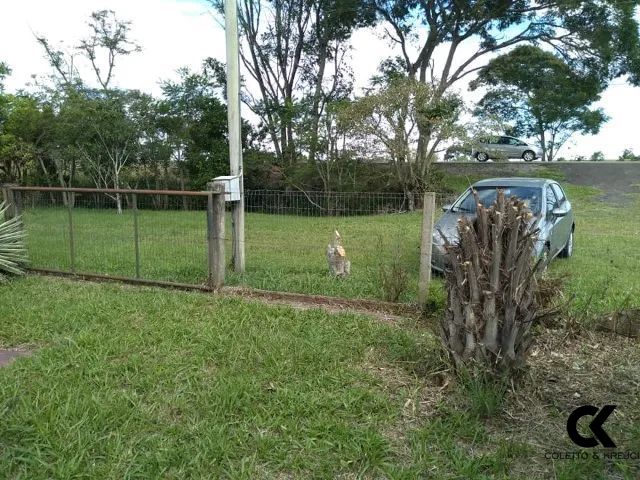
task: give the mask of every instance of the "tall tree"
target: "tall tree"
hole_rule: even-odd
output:
[[[8,116],[8,96],[4,92],[4,81],[5,77],[9,75],[10,71],[9,67],[5,63],[0,60],[0,142],[2,141],[1,139],[4,134],[5,123]],[[1,171],[0,171],[4,177],[7,174]]]
[[[82,85],[87,85],[88,77],[87,72],[80,72],[75,58],[79,55],[87,59],[91,67],[93,77],[99,86],[105,91],[109,89],[114,76],[114,69],[118,58],[142,51],[141,47],[130,38],[131,32],[131,22],[119,20],[113,10],[99,10],[91,13],[88,23],[89,33],[85,38],[81,39],[78,45],[67,51],[54,47],[44,35],[37,35],[36,39],[43,48],[47,59],[54,72],[54,78],[57,84],[67,88],[78,87]]]
[[[100,10],[92,13],[88,24],[90,31],[89,36],[81,41],[78,49],[90,62],[96,79],[104,91],[108,90],[114,74],[114,69],[117,58],[141,51],[141,47],[130,39],[131,22],[119,20],[113,10]]]
[[[160,114],[159,121],[171,149],[173,161],[177,167],[180,178],[189,177],[194,188],[201,188],[215,176],[225,174],[228,170],[227,115],[226,105],[220,100],[223,90],[224,68],[214,60],[208,59],[200,72],[193,72],[185,68],[179,70],[180,82],[165,81],[162,85],[164,97],[159,106]]]
[[[344,74],[346,42],[354,29],[372,19],[371,10],[360,0],[240,0],[239,5],[239,23],[241,38],[241,58],[252,80],[256,83],[259,94],[255,97],[246,89],[243,100],[250,109],[260,117],[266,127],[277,157],[283,165],[293,165],[297,160],[302,150],[296,128],[303,122],[308,134],[307,151],[310,159],[314,160],[317,149],[319,121],[325,107],[336,88],[337,81]],[[219,12],[223,13],[223,1],[211,0]]]
[[[405,194],[409,208],[413,209],[414,194],[425,188],[428,175],[428,163],[433,156],[440,140],[444,140],[457,134],[457,123],[462,107],[461,98],[451,94],[442,95],[433,88],[412,78],[396,75],[378,77],[373,89],[352,103],[342,111],[342,122],[351,126],[351,134],[362,140],[360,147],[363,153],[373,158],[386,158],[390,160]],[[419,125],[429,121],[433,132],[437,134],[438,141],[432,142],[427,160],[423,160],[418,154]]]
[[[631,83],[640,84],[640,43],[638,37],[638,24],[634,16],[639,0],[586,1],[564,0],[521,0],[515,1],[455,0],[370,0],[380,19],[385,24],[388,37],[399,47],[406,73],[424,83],[432,83],[440,95],[457,82],[481,69],[487,56],[522,43],[545,44],[564,58],[580,61],[587,70],[595,72],[603,78],[612,78],[628,74]],[[425,158],[428,154],[428,144],[435,139],[429,124],[420,126],[419,156]],[[442,64],[436,64],[436,51],[445,55]]]
[[[36,36],[36,40],[42,46],[53,71],[54,87],[44,90],[55,110],[69,115],[66,122],[60,123],[66,134],[60,138],[71,142],[57,146],[59,150],[63,150],[66,155],[54,155],[56,176],[62,186],[70,186],[74,179],[77,168],[77,159],[83,159],[84,165],[96,183],[102,187],[119,185],[122,167],[128,162],[129,156],[133,142],[129,134],[113,135],[114,131],[128,130],[120,120],[127,118],[127,113],[120,110],[130,97],[126,93],[111,88],[116,63],[119,58],[140,51],[140,47],[130,38],[131,22],[121,21],[112,10],[100,10],[92,13],[88,22],[89,33],[70,52],[55,48],[45,36]],[[79,55],[87,59],[91,67],[91,73],[80,72],[75,58]],[[112,126],[103,120],[108,116],[115,122]],[[99,85],[99,92],[91,88],[90,83]],[[121,209],[120,195],[116,197],[119,212]],[[77,120],[97,123],[86,123],[81,128]],[[105,163],[95,163],[106,158],[110,160]],[[100,147],[105,150],[100,154],[95,150]],[[118,145],[113,144],[119,139],[122,143]],[[107,127],[113,127],[107,135]]]
[[[488,91],[478,104],[477,111],[480,115],[496,117],[512,126],[514,134],[529,137],[535,136],[543,152],[543,160],[552,161],[560,147],[576,132],[596,134],[606,118],[601,109],[590,109],[590,105],[599,99],[604,83],[596,74],[580,72],[552,53],[530,45],[521,45],[508,53],[491,60],[480,72],[477,79],[471,83],[471,88],[486,87]]]
[[[141,135],[141,122],[132,114],[140,110],[134,105],[141,101],[146,101],[145,95],[135,91],[116,92],[112,90],[106,95],[101,93],[85,99],[84,109],[87,116],[87,124],[86,137],[83,142],[77,145],[82,155],[82,163],[84,171],[90,177],[97,188],[108,188],[119,189],[123,187],[123,175],[125,167],[133,162],[137,158]],[[118,213],[122,213],[122,203],[121,194],[109,195],[115,200]]]
[[[36,167],[45,164],[47,134],[50,127],[51,112],[41,107],[37,99],[24,93],[17,95],[5,95],[5,121],[0,123],[0,172],[6,181],[23,183],[28,173],[31,177],[42,178],[35,173],[40,169]]]
[[[4,81],[5,77],[9,75],[11,71],[8,65],[0,60],[0,93],[3,92],[4,88]]]

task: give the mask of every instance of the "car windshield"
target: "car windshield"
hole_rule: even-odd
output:
[[[499,189],[503,190],[507,198],[514,196],[524,201],[530,210],[535,214],[539,213],[541,209],[541,189],[534,187],[510,186],[497,186],[495,187],[480,187],[475,189],[482,204],[488,208],[495,202],[497,195]],[[464,213],[476,213],[476,202],[470,189],[466,195],[453,206],[452,211]]]

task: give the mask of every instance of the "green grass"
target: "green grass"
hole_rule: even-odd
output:
[[[242,284],[263,289],[356,298],[382,298],[379,265],[389,263],[399,245],[402,263],[409,274],[409,287],[401,299],[407,301],[415,299],[419,261],[420,212],[407,214],[393,214],[346,217],[303,217],[249,213],[246,217],[246,274],[238,275],[228,268],[227,284],[234,285]],[[204,283],[206,279],[206,220],[204,212],[164,211],[141,211],[139,217],[141,272],[143,278],[191,283]],[[129,276],[135,275],[134,231],[131,211],[118,216],[112,210],[95,210],[76,208],[73,212],[76,270],[82,272]],[[27,242],[32,266],[68,270],[70,266],[68,211],[60,208],[26,209],[25,215],[28,237]],[[336,229],[341,233],[348,256],[352,263],[352,275],[343,281],[329,277],[325,254],[332,232]],[[231,243],[229,239],[226,250],[230,261]],[[442,296],[435,285],[434,296]]]
[[[415,302],[418,276],[421,213],[412,213],[346,217],[303,217],[249,213],[246,219],[246,274],[238,275],[228,269],[226,282],[230,285],[245,285],[261,289],[354,298],[383,298],[380,274],[381,265],[388,265],[398,248],[401,256],[400,263],[408,275],[408,287],[399,300]],[[593,188],[565,184],[576,214],[576,246],[574,258],[553,262],[552,271],[569,273],[568,290],[574,311],[602,313],[626,306],[640,306],[640,231],[640,200],[636,198],[624,207],[607,204],[599,199],[600,192]],[[191,283],[205,283],[206,274],[205,212],[161,211],[141,210],[139,219],[140,235],[141,274],[143,278]],[[118,216],[112,210],[95,210],[76,208],[73,213],[76,271],[129,276],[135,275],[133,220],[130,211]],[[68,239],[68,212],[63,209],[27,209],[25,214],[28,236],[28,246],[33,266],[68,270],[70,266]],[[334,228],[341,233],[348,256],[352,263],[352,276],[343,280],[330,278],[326,264],[325,249]],[[431,286],[431,297],[437,305],[442,305],[444,297],[441,278],[436,277]],[[449,188],[461,191],[466,180],[460,177],[448,177],[443,181]],[[231,250],[230,239],[227,243],[227,255]]]
[[[629,199],[629,203],[623,206],[613,205],[600,200],[600,193],[596,188],[581,187],[565,184],[567,194],[571,200],[576,216],[575,253],[571,259],[559,259],[552,264],[551,271],[568,274],[567,293],[571,299],[571,307],[575,313],[602,313],[628,307],[640,307],[640,226],[640,198],[636,196]]]
[[[361,473],[383,471],[394,458],[393,444],[382,432],[399,419],[399,401],[386,394],[378,379],[361,368],[368,348],[377,348],[392,362],[394,351],[407,352],[427,340],[355,315],[334,316],[318,311],[297,312],[288,308],[268,308],[260,304],[203,295],[70,282],[58,279],[28,278],[0,287],[0,344],[31,344],[42,350],[0,371],[0,478],[218,478],[273,478],[274,473],[292,473],[303,477],[328,478],[341,471]]]
[[[54,278],[27,277],[0,286],[0,346],[30,345],[34,353],[0,370],[0,478],[46,479],[51,478],[320,478],[444,478],[457,479],[606,478],[605,471],[631,472],[622,478],[634,478],[627,461],[616,467],[599,462],[545,462],[544,449],[572,449],[562,430],[564,417],[556,415],[523,425],[506,416],[494,423],[475,414],[466,389],[449,388],[442,397],[430,374],[443,369],[438,343],[422,326],[392,326],[353,314],[332,315],[318,310],[302,311],[217,296],[138,287],[75,282]],[[538,431],[552,426],[553,434]]]
[[[469,174],[465,175],[457,175],[444,172],[440,172],[438,179],[439,189],[445,192],[460,193],[474,183],[483,179],[500,176],[523,177],[533,177],[553,179],[557,181],[564,181],[564,175],[562,171],[552,166],[536,166],[536,168],[529,171],[523,172],[514,165],[514,169],[504,174],[492,173],[494,174],[479,173],[479,170],[471,169]],[[491,165],[482,165],[482,167],[489,167],[490,170],[496,168]]]

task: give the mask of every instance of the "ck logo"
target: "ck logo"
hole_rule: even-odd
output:
[[[590,405],[585,405],[575,409],[570,415],[567,421],[567,431],[569,436],[574,443],[580,447],[589,448],[595,447],[600,443],[603,447],[612,448],[616,448],[615,444],[605,431],[602,426],[616,407],[615,405],[604,405],[600,411],[597,407]],[[589,429],[593,435],[588,437],[582,436],[577,429],[577,423],[583,416],[592,416],[593,418],[589,425]]]

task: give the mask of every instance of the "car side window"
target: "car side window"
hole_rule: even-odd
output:
[[[507,137],[499,137],[499,138],[496,143],[502,145],[509,145],[510,143],[510,139]]]
[[[558,200],[559,204],[563,204],[566,199],[566,197],[561,187],[557,184],[552,184],[551,186]]]
[[[545,190],[546,192],[546,206],[547,216],[549,216],[553,210],[559,206],[558,201],[554,192],[548,185]]]

